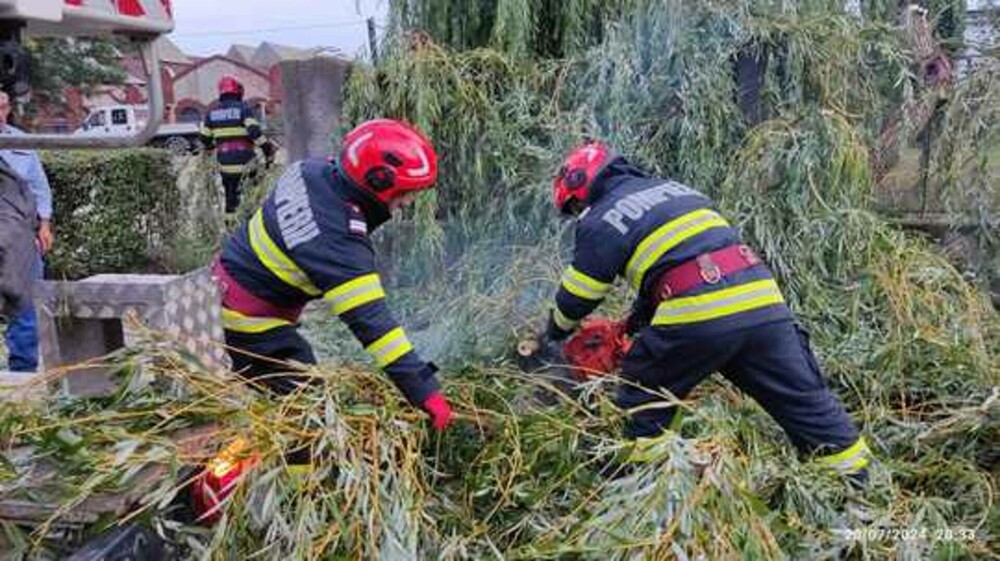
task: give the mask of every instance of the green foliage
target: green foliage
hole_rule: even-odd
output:
[[[559,57],[577,54],[601,41],[605,25],[614,22],[618,16],[645,2],[632,0],[477,0],[472,2],[460,0],[433,0],[429,1],[391,0],[391,19],[395,29],[418,30],[428,33],[434,41],[458,49],[472,49],[490,46],[516,58],[535,57]]]
[[[241,203],[234,218],[224,216],[224,194],[215,153],[203,153],[196,156],[184,156],[173,159],[172,164],[176,171],[178,188],[181,198],[177,216],[177,229],[170,234],[167,263],[171,271],[185,272],[207,265],[219,249],[225,236],[238,226],[240,220],[246,220],[259,206],[268,192],[284,169],[278,165],[265,170],[260,159],[252,162],[241,186]]]
[[[945,40],[946,45],[953,51],[957,51],[959,46],[963,43],[967,17],[966,13],[968,4],[968,0],[933,0],[928,3],[928,8],[935,22],[935,28],[938,35]]]
[[[934,26],[935,33],[941,40],[946,50],[953,53],[958,53],[963,42],[963,36],[966,22],[967,0],[925,0],[918,2],[900,2],[896,0],[861,0],[862,14],[869,19],[895,25],[899,20],[901,11],[911,4],[916,4],[926,9]]]
[[[52,152],[43,154],[43,162],[54,196],[54,225],[57,242],[49,259],[52,277],[74,279],[98,273],[163,271],[169,269],[168,249],[178,226],[180,195],[168,151],[151,149],[98,152]]]
[[[929,181],[936,189],[933,205],[943,209],[958,224],[973,225],[964,229],[975,242],[977,259],[966,267],[984,285],[1000,282],[1000,179],[1000,131],[996,125],[1000,112],[1000,60],[988,59],[981,63],[977,71],[957,85],[953,101],[944,108],[940,124],[941,134],[935,138],[929,165]]]
[[[907,529],[942,523],[980,527],[995,516],[988,491],[996,486],[996,461],[987,459],[997,432],[993,389],[1000,381],[1000,323],[985,298],[928,243],[900,232],[875,212],[875,180],[870,160],[883,127],[916,92],[910,79],[913,62],[893,19],[855,18],[838,2],[687,2],[653,0],[631,3],[614,22],[602,24],[601,43],[555,61],[527,45],[522,33],[540,13],[525,14],[519,2],[496,4],[497,12],[523,21],[493,24],[491,36],[470,44],[494,49],[451,50],[470,41],[441,40],[447,47],[389,40],[387,54],[377,67],[353,72],[345,108],[350,121],[384,115],[409,119],[428,132],[442,155],[440,187],[429,213],[446,221],[401,237],[401,244],[421,248],[423,234],[443,240],[444,253],[398,251],[394,265],[408,271],[404,318],[408,325],[428,326],[412,335],[436,360],[457,368],[501,355],[519,328],[539,324],[568,246],[547,204],[551,176],[567,147],[590,135],[607,139],[632,161],[710,193],[772,267],[793,307],[810,330],[834,388],[856,416],[886,464],[871,495],[875,518]],[[687,440],[670,447],[669,457],[690,458],[692,448],[717,446],[717,485],[702,490],[682,473],[632,480],[574,510],[509,520],[487,532],[503,555],[529,558],[620,551],[623,558],[655,548],[665,524],[676,541],[672,555],[710,558],[839,557],[837,538],[822,534],[835,524],[844,493],[797,467],[763,467],[771,455],[782,455],[782,438],[760,409],[726,389],[712,388],[699,397],[698,408],[710,410],[685,422]],[[973,214],[988,235],[999,213],[993,173],[995,88],[991,73],[978,72],[952,93],[934,158],[951,217]],[[767,60],[759,123],[746,120],[738,102],[733,59],[749,49]],[[923,544],[912,555],[976,556],[986,542]],[[859,543],[852,553],[873,559],[904,555],[899,543]],[[950,416],[966,430],[925,438]],[[671,511],[671,496],[692,497],[698,507]],[[719,521],[732,519],[760,521],[740,532]],[[431,280],[419,281],[430,260],[440,264]],[[429,10],[449,3],[431,0],[409,3]],[[708,537],[691,528],[725,528]],[[605,313],[622,310],[623,293]],[[560,514],[581,523],[562,527]]]
[[[126,75],[120,64],[120,58],[124,47],[120,41],[115,40],[91,38],[37,38],[26,42],[26,48],[31,57],[31,85],[34,92],[45,96],[48,101],[55,103],[65,102],[64,96],[66,88],[73,87],[87,94],[95,85],[123,83]]]
[[[982,558],[995,548],[995,528],[989,525],[992,483],[977,466],[948,456],[966,457],[1000,431],[1000,400],[994,397],[880,430],[882,436],[909,440],[872,469],[872,484],[862,496],[835,477],[797,459],[759,409],[726,386],[710,384],[695,396],[697,408],[688,408],[680,431],[643,444],[643,460],[613,480],[597,473],[628,455],[631,445],[619,438],[620,413],[610,402],[612,378],[592,383],[579,401],[564,399],[542,406],[538,394],[552,392],[543,377],[520,375],[506,367],[474,367],[447,377],[449,396],[460,417],[443,436],[431,432],[421,413],[403,404],[386,377],[360,366],[316,367],[306,374],[316,382],[311,390],[265,398],[228,373],[173,350],[163,335],[136,330],[136,348],[117,357],[126,364],[139,359],[159,383],[131,380],[126,391],[106,400],[62,399],[41,404],[12,403],[0,413],[0,490],[16,501],[42,496],[67,508],[94,496],[144,489],[135,512],[177,545],[183,558],[242,559],[264,555],[292,559],[656,559],[702,555],[709,559],[838,558]],[[222,522],[209,529],[178,523],[171,503],[186,492],[185,465],[202,463],[238,437],[247,445],[243,456],[256,458],[228,502]],[[32,558],[70,545],[65,534],[47,538],[52,518],[33,529],[8,528],[14,553]],[[310,449],[310,470],[288,466],[287,453],[304,447]],[[32,482],[33,468],[57,465],[61,477]],[[183,431],[211,422],[220,427],[203,440]],[[142,475],[153,465],[166,473],[150,482]],[[903,528],[926,539],[893,540]]]

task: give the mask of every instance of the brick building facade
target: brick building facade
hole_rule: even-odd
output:
[[[280,61],[320,56],[320,51],[298,49],[265,42],[256,47],[235,44],[224,54],[201,57],[190,56],[184,53],[166,37],[161,37],[158,42],[165,102],[164,123],[200,122],[209,106],[217,97],[217,84],[222,75],[233,75],[243,83],[245,90],[245,99],[253,105],[262,121],[280,113],[282,94]],[[71,132],[79,126],[92,108],[113,105],[142,105],[147,103],[147,69],[143,60],[135,55],[121,58],[121,64],[127,75],[122,85],[95,87],[86,95],[72,88],[65,92],[65,104],[58,105],[40,104],[35,107],[35,117],[28,127],[38,132]]]

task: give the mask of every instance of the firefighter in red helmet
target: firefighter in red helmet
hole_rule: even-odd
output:
[[[797,324],[766,264],[741,240],[737,229],[715,210],[713,202],[703,193],[675,181],[657,178],[632,165],[602,142],[589,142],[574,149],[565,160],[554,181],[554,203],[562,213],[577,217],[574,260],[564,273],[541,345],[546,349],[569,336],[584,317],[594,310],[611,290],[616,277],[623,277],[637,295],[626,331],[637,335],[622,363],[623,383],[617,396],[618,405],[630,412],[626,435],[635,439],[654,438],[670,427],[676,410],[662,403],[663,389],[682,399],[716,370],[758,401],[781,426],[797,449],[841,473],[864,480],[870,452],[851,419],[827,385],[803,329]]]
[[[208,111],[201,128],[201,138],[204,145],[209,149],[215,150],[225,191],[225,212],[232,215],[239,206],[241,184],[250,164],[256,156],[255,148],[260,147],[269,163],[273,155],[273,148],[262,133],[260,124],[254,116],[251,106],[243,100],[244,94],[244,87],[234,76],[222,76],[218,83],[219,99]]]
[[[375,263],[370,233],[391,217],[390,212],[412,202],[417,192],[433,188],[437,174],[437,156],[431,143],[418,130],[400,121],[382,119],[364,122],[344,137],[339,158],[298,161],[285,171],[257,211],[227,240],[213,268],[223,296],[223,327],[235,371],[250,379],[268,376],[260,381],[273,391],[284,394],[294,390],[303,380],[293,374],[273,376],[276,372],[288,372],[289,366],[276,364],[273,359],[315,363],[314,352],[296,328],[304,304],[321,297],[340,318],[411,404],[428,412],[437,430],[445,430],[453,416],[436,379],[437,366],[422,359],[389,311]]]

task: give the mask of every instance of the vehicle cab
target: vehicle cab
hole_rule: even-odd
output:
[[[93,109],[74,134],[84,134],[90,136],[116,136],[131,135],[142,129],[144,121],[133,106],[108,106]]]

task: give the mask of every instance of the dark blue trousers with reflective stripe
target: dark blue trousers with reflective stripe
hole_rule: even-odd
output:
[[[283,326],[260,333],[242,333],[229,330],[224,331],[229,355],[233,363],[233,371],[248,379],[257,381],[280,396],[291,392],[308,379],[294,375],[295,369],[284,362],[290,360],[305,364],[316,364],[316,359],[309,343],[300,335],[295,327]]]
[[[287,395],[299,388],[300,384],[310,383],[315,380],[295,375],[295,368],[284,362],[290,360],[305,364],[315,364],[316,360],[310,345],[298,332],[296,328],[291,326],[284,326],[264,332],[254,334],[237,332],[229,330],[224,330],[228,353],[233,363],[233,370],[243,377],[260,384],[269,391],[279,395]],[[292,465],[310,464],[311,450],[309,443],[303,443],[285,454],[285,461]]]
[[[225,213],[234,213],[239,206],[241,195],[241,184],[243,180],[246,167],[254,158],[254,153],[251,149],[244,151],[237,151],[219,152],[217,158],[220,165],[225,166],[245,166],[237,173],[223,171],[221,174],[225,192]]]
[[[243,178],[243,173],[239,174],[221,173],[222,180],[225,194],[225,213],[230,214],[235,213],[239,206],[241,197],[241,185]]]
[[[660,396],[645,390],[666,390],[682,400],[712,372],[719,372],[759,403],[784,430],[794,445],[803,453],[832,453],[848,448],[859,439],[858,431],[842,405],[827,385],[809,345],[807,333],[790,319],[710,336],[686,336],[682,328],[645,327],[640,333],[623,363],[623,377],[637,384],[623,384],[618,393],[618,405],[623,408],[631,408],[663,400]],[[627,424],[626,433],[632,438],[656,436],[670,426],[676,408],[653,408],[632,414]]]

